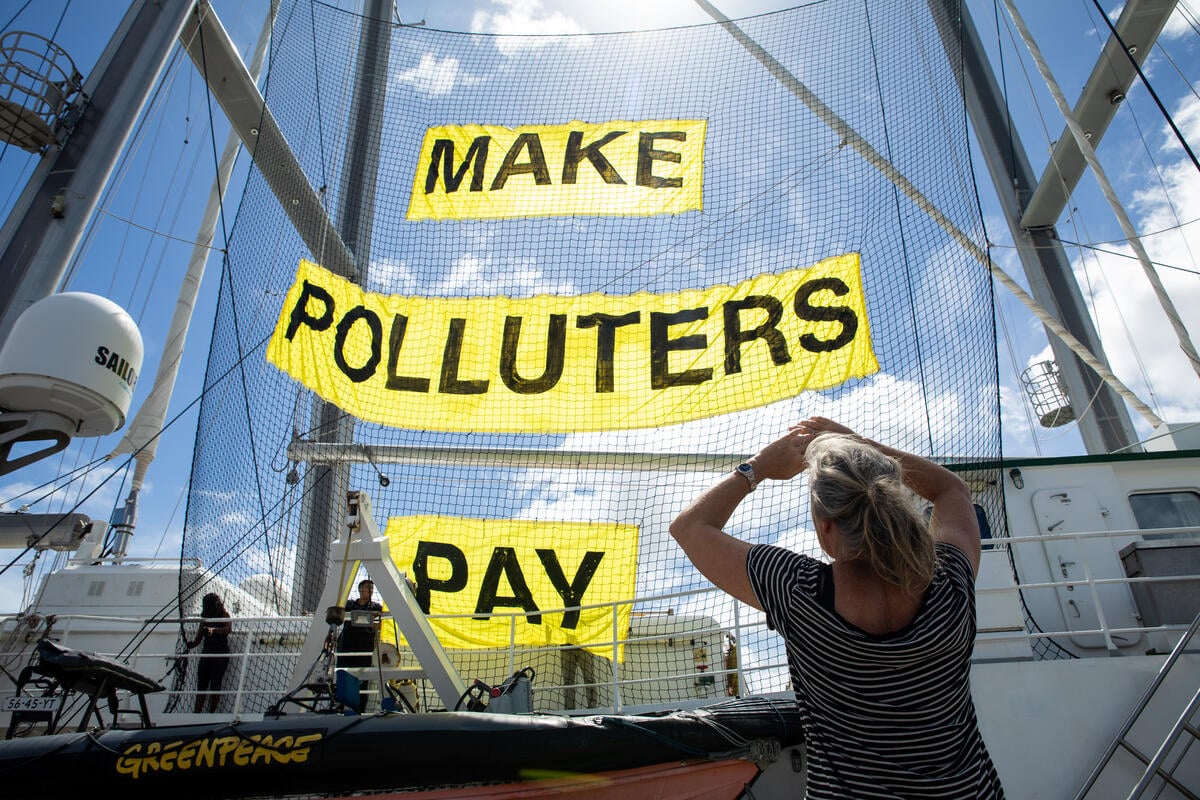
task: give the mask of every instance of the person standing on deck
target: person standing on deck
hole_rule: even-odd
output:
[[[375,646],[376,634],[380,624],[382,609],[381,604],[373,601],[373,581],[364,578],[358,585],[359,594],[357,598],[350,598],[345,604],[346,618],[339,638],[337,667],[371,667]],[[361,612],[369,612],[369,618],[365,619],[361,617]],[[354,612],[359,612],[360,616],[356,618]]]
[[[203,643],[197,669],[197,692],[194,705],[194,713],[202,713],[206,704],[208,713],[216,713],[221,698],[220,691],[229,663],[229,637],[232,631],[230,616],[218,594],[211,591],[202,598],[201,623],[194,639],[187,644],[188,651]]]
[[[381,624],[382,604],[372,601],[374,583],[369,579],[364,579],[358,583],[359,597],[348,599],[344,606],[345,616],[338,642],[337,667],[342,668],[359,668],[372,666],[374,654],[376,650],[376,637]],[[369,680],[360,679],[359,691],[364,692],[369,684]],[[360,712],[365,706],[365,700],[360,700]]]
[[[874,442],[829,419],[810,416],[693,500],[671,525],[670,532],[703,575],[732,596],[765,612],[768,624],[784,637],[793,687],[800,702],[808,755],[807,798],[1004,798],[1003,790],[978,725],[968,677],[976,630],[974,583],[981,551],[978,521],[967,485],[948,470],[921,457]],[[722,531],[735,509],[763,479],[786,480],[809,470],[811,515],[819,543],[831,564],[771,545],[751,545]],[[910,505],[905,486],[933,504],[929,523]]]

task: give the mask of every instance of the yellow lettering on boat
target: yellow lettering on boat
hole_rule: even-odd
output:
[[[441,643],[448,648],[505,648],[514,639],[516,646],[573,645],[611,659],[613,638],[623,639],[629,624],[630,605],[619,605],[615,621],[612,606],[546,613],[542,610],[609,603],[630,597],[636,582],[638,527],[616,523],[486,519],[433,516],[389,517],[386,531],[391,557],[415,581],[417,602],[427,614],[471,614],[470,618],[430,619]],[[519,613],[514,631],[511,621],[514,612]],[[390,640],[386,628],[381,639]]]
[[[326,399],[360,419],[385,425],[440,431],[558,433],[657,427],[768,405],[808,390],[829,388],[880,369],[871,342],[858,253],[849,253],[803,269],[761,275],[738,284],[666,294],[426,298],[370,293],[310,262],[302,260],[267,349],[267,360]]]
[[[275,764],[304,763],[308,758],[312,745],[322,739],[322,733],[315,732],[296,736],[284,736],[277,741],[270,735],[224,736],[201,739],[158,741],[132,744],[121,753],[115,765],[116,772],[136,779],[152,771],[175,771],[186,772],[197,769],[230,768],[247,766],[253,764]]]
[[[474,124],[431,127],[426,131],[415,170],[407,215],[408,220],[441,220],[565,216],[644,216],[702,210],[706,120],[641,120],[520,126],[516,128]]]
[[[192,765],[200,744],[196,742],[187,742],[180,750],[177,759],[177,764],[180,769],[189,769]]]

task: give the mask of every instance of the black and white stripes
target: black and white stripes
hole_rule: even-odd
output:
[[[969,685],[970,660],[975,634],[975,604],[972,567],[964,554],[952,545],[937,544],[939,567],[915,619],[904,629],[880,637],[865,632],[846,621],[819,598],[819,581],[833,579],[828,566],[810,557],[772,546],[757,545],[749,553],[748,567],[751,584],[767,614],[768,623],[784,636],[793,686],[800,702],[809,759],[807,798],[1002,798],[1004,793],[979,731]]]

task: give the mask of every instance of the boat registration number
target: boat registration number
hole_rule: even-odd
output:
[[[14,696],[5,699],[2,710],[9,711],[52,711],[57,707],[58,698],[53,696],[43,697]]]

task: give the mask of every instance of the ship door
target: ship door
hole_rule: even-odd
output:
[[[1094,599],[1099,597],[1106,624],[1110,629],[1138,627],[1130,592],[1125,584],[1108,584],[1092,587],[1087,584],[1087,569],[1094,579],[1125,578],[1120,560],[1109,538],[1096,537],[1076,539],[1047,539],[1043,544],[1052,581],[1063,586],[1054,589],[1068,631],[1095,631],[1101,627]],[[1033,506],[1040,534],[1051,536],[1067,534],[1104,531],[1108,528],[1105,512],[1090,490],[1079,486],[1063,489],[1038,490],[1033,497]],[[1079,648],[1102,649],[1107,646],[1102,633],[1071,635],[1070,641]],[[1114,644],[1121,648],[1139,644],[1142,634],[1112,634]]]

